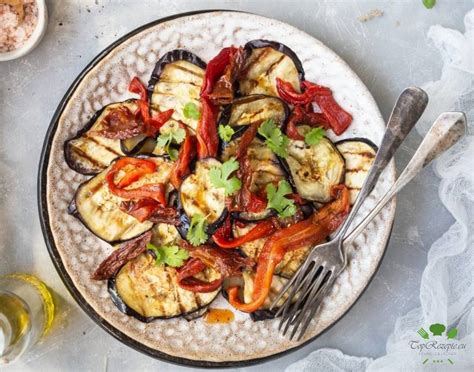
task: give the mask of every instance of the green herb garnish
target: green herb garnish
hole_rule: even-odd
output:
[[[229,142],[234,134],[235,132],[233,128],[229,125],[219,125],[218,130],[219,135],[222,140],[226,142]]]
[[[287,147],[289,143],[288,137],[282,133],[281,129],[277,126],[274,120],[268,119],[260,125],[258,129],[258,133],[264,137],[266,145],[276,154],[281,157],[285,158],[287,155]]]
[[[156,258],[155,262],[157,265],[161,265],[165,264],[172,267],[179,267],[183,265],[185,260],[189,258],[189,254],[187,250],[179,248],[178,246],[160,246],[158,247],[150,243],[147,244],[147,249],[152,250],[155,254]]]
[[[191,222],[186,238],[192,245],[197,246],[203,244],[207,241],[208,237],[206,230],[207,224],[204,216],[200,214],[196,214],[192,216]]]
[[[266,187],[267,197],[268,201],[267,208],[271,208],[277,211],[279,216],[283,218],[293,216],[296,212],[296,207],[293,200],[287,198],[284,196],[293,192],[289,184],[286,180],[281,180],[278,185],[278,189],[272,184],[268,184]]]
[[[183,109],[183,115],[187,118],[198,120],[200,117],[200,112],[196,104],[192,102],[187,102],[189,103],[186,103]]]
[[[436,4],[436,0],[423,0],[423,2],[424,6],[428,9],[432,9],[435,5]]]
[[[169,154],[170,159],[174,161],[178,158],[178,150],[170,146],[173,144],[181,144],[184,140],[186,135],[186,131],[182,128],[178,127],[171,131],[171,130],[164,133],[160,134],[157,141],[157,145],[165,150],[165,152]]]
[[[241,188],[241,182],[238,178],[234,176],[229,178],[231,174],[239,168],[239,163],[235,158],[231,158],[225,162],[219,167],[214,167],[210,169],[210,180],[213,186],[220,188],[224,188],[225,194],[227,196],[233,194]]]
[[[324,138],[325,134],[325,130],[320,127],[319,127],[311,129],[308,133],[307,132],[304,138],[305,142],[309,145],[315,145],[320,142],[321,139]]]

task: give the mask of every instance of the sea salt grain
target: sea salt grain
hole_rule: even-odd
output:
[[[31,36],[37,24],[38,16],[38,12],[37,5],[35,0],[23,0],[24,12],[24,17],[23,21],[20,21],[19,17],[12,6],[4,4],[0,4],[0,52],[8,52],[21,47]]]

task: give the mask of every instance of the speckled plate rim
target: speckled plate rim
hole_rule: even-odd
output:
[[[318,334],[299,345],[278,353],[263,357],[245,360],[218,362],[183,358],[174,356],[149,347],[133,339],[103,319],[79,292],[64,265],[54,239],[50,223],[47,199],[47,171],[54,137],[59,124],[59,119],[73,94],[86,75],[105,57],[112,51],[128,39],[142,31],[161,23],[188,16],[219,11],[224,12],[230,12],[249,13],[241,11],[221,9],[207,9],[196,11],[186,12],[164,17],[141,26],[121,37],[109,45],[101,52],[84,68],[71,85],[60,102],[54,114],[46,133],[40,158],[37,182],[37,193],[40,224],[47,248],[54,265],[61,279],[74,299],[86,314],[96,323],[115,338],[126,345],[153,358],[179,365],[191,367],[222,368],[243,367],[263,363],[281,357],[297,350],[312,342],[330,329],[346,315],[364,294],[375,276],[383,260],[391,236],[394,220],[393,217],[390,228],[380,259],[366,285],[359,295],[345,312],[330,325]],[[393,216],[395,211],[394,207]]]

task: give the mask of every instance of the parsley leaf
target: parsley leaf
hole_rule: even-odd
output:
[[[276,154],[281,157],[285,158],[287,155],[287,147],[289,143],[288,137],[281,132],[280,128],[276,124],[274,120],[269,119],[261,124],[258,129],[258,133],[264,137],[266,145]]]
[[[173,144],[181,144],[184,140],[186,135],[186,131],[182,128],[179,127],[161,134],[160,135],[157,141],[157,145],[165,150],[173,161],[177,159],[178,155],[178,150],[170,146]]]
[[[219,135],[222,140],[226,142],[229,142],[234,134],[235,132],[233,128],[229,125],[219,125],[218,130]]]
[[[192,245],[197,246],[203,244],[207,241],[208,237],[206,231],[207,224],[204,216],[200,214],[196,214],[192,216],[191,222],[186,238]]]
[[[285,195],[292,193],[292,190],[289,184],[286,180],[281,180],[278,185],[278,189],[272,184],[268,184],[266,187],[267,197],[268,201],[267,208],[271,208],[277,211],[279,216],[283,218],[293,216],[296,212],[296,207],[293,200],[285,198]]]
[[[314,145],[320,142],[320,140],[324,137],[325,133],[325,130],[320,127],[319,127],[311,129],[308,133],[307,132],[304,138],[305,142],[309,145]]]
[[[189,103],[186,103],[183,109],[183,113],[184,117],[197,120],[200,118],[200,112],[196,104],[192,102],[187,102]]]
[[[432,9],[435,5],[436,4],[436,0],[423,0],[423,2],[424,6],[428,9]]]
[[[239,168],[239,163],[235,158],[231,158],[225,162],[219,167],[214,167],[210,169],[210,180],[213,186],[217,188],[224,188],[225,196],[231,195],[237,191],[241,188],[241,182],[238,178],[234,176],[229,179],[230,175]]]
[[[189,254],[187,250],[179,248],[178,246],[162,246],[158,247],[150,243],[147,245],[147,249],[151,250],[155,253],[156,257],[156,261],[154,262],[158,265],[162,265],[165,264],[172,267],[179,267],[183,265],[185,260],[189,258]]]

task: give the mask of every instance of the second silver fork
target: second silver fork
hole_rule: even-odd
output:
[[[287,332],[292,323],[294,326],[290,338],[291,340],[295,335],[300,325],[304,320],[304,325],[298,339],[302,337],[307,326],[307,314],[311,307],[318,306],[326,291],[331,285],[340,272],[346,265],[346,259],[342,247],[343,240],[350,225],[362,204],[375,185],[380,175],[389,162],[400,145],[414,126],[422,114],[428,102],[428,96],[422,89],[415,87],[409,87],[402,92],[397,101],[391,115],[377,155],[355,203],[346,219],[332,240],[327,243],[319,245],[311,252],[305,261],[289,282],[287,283],[273,302],[272,307],[276,305],[282,296],[289,290],[289,294],[283,306],[277,311],[276,316],[281,315],[280,329],[284,326],[283,335]]]
[[[426,166],[434,159],[455,144],[462,136],[466,130],[466,118],[464,114],[460,112],[447,112],[440,115],[434,123],[410,161],[395,183],[385,195],[364,219],[343,241],[344,248],[350,246],[358,235],[367,226],[386,204]],[[304,333],[310,322],[317,310],[324,294],[323,292],[318,292],[315,298],[308,297],[307,302],[303,305],[307,308],[305,313],[304,307],[294,320],[301,319],[298,324],[304,321],[301,329],[300,336]]]

